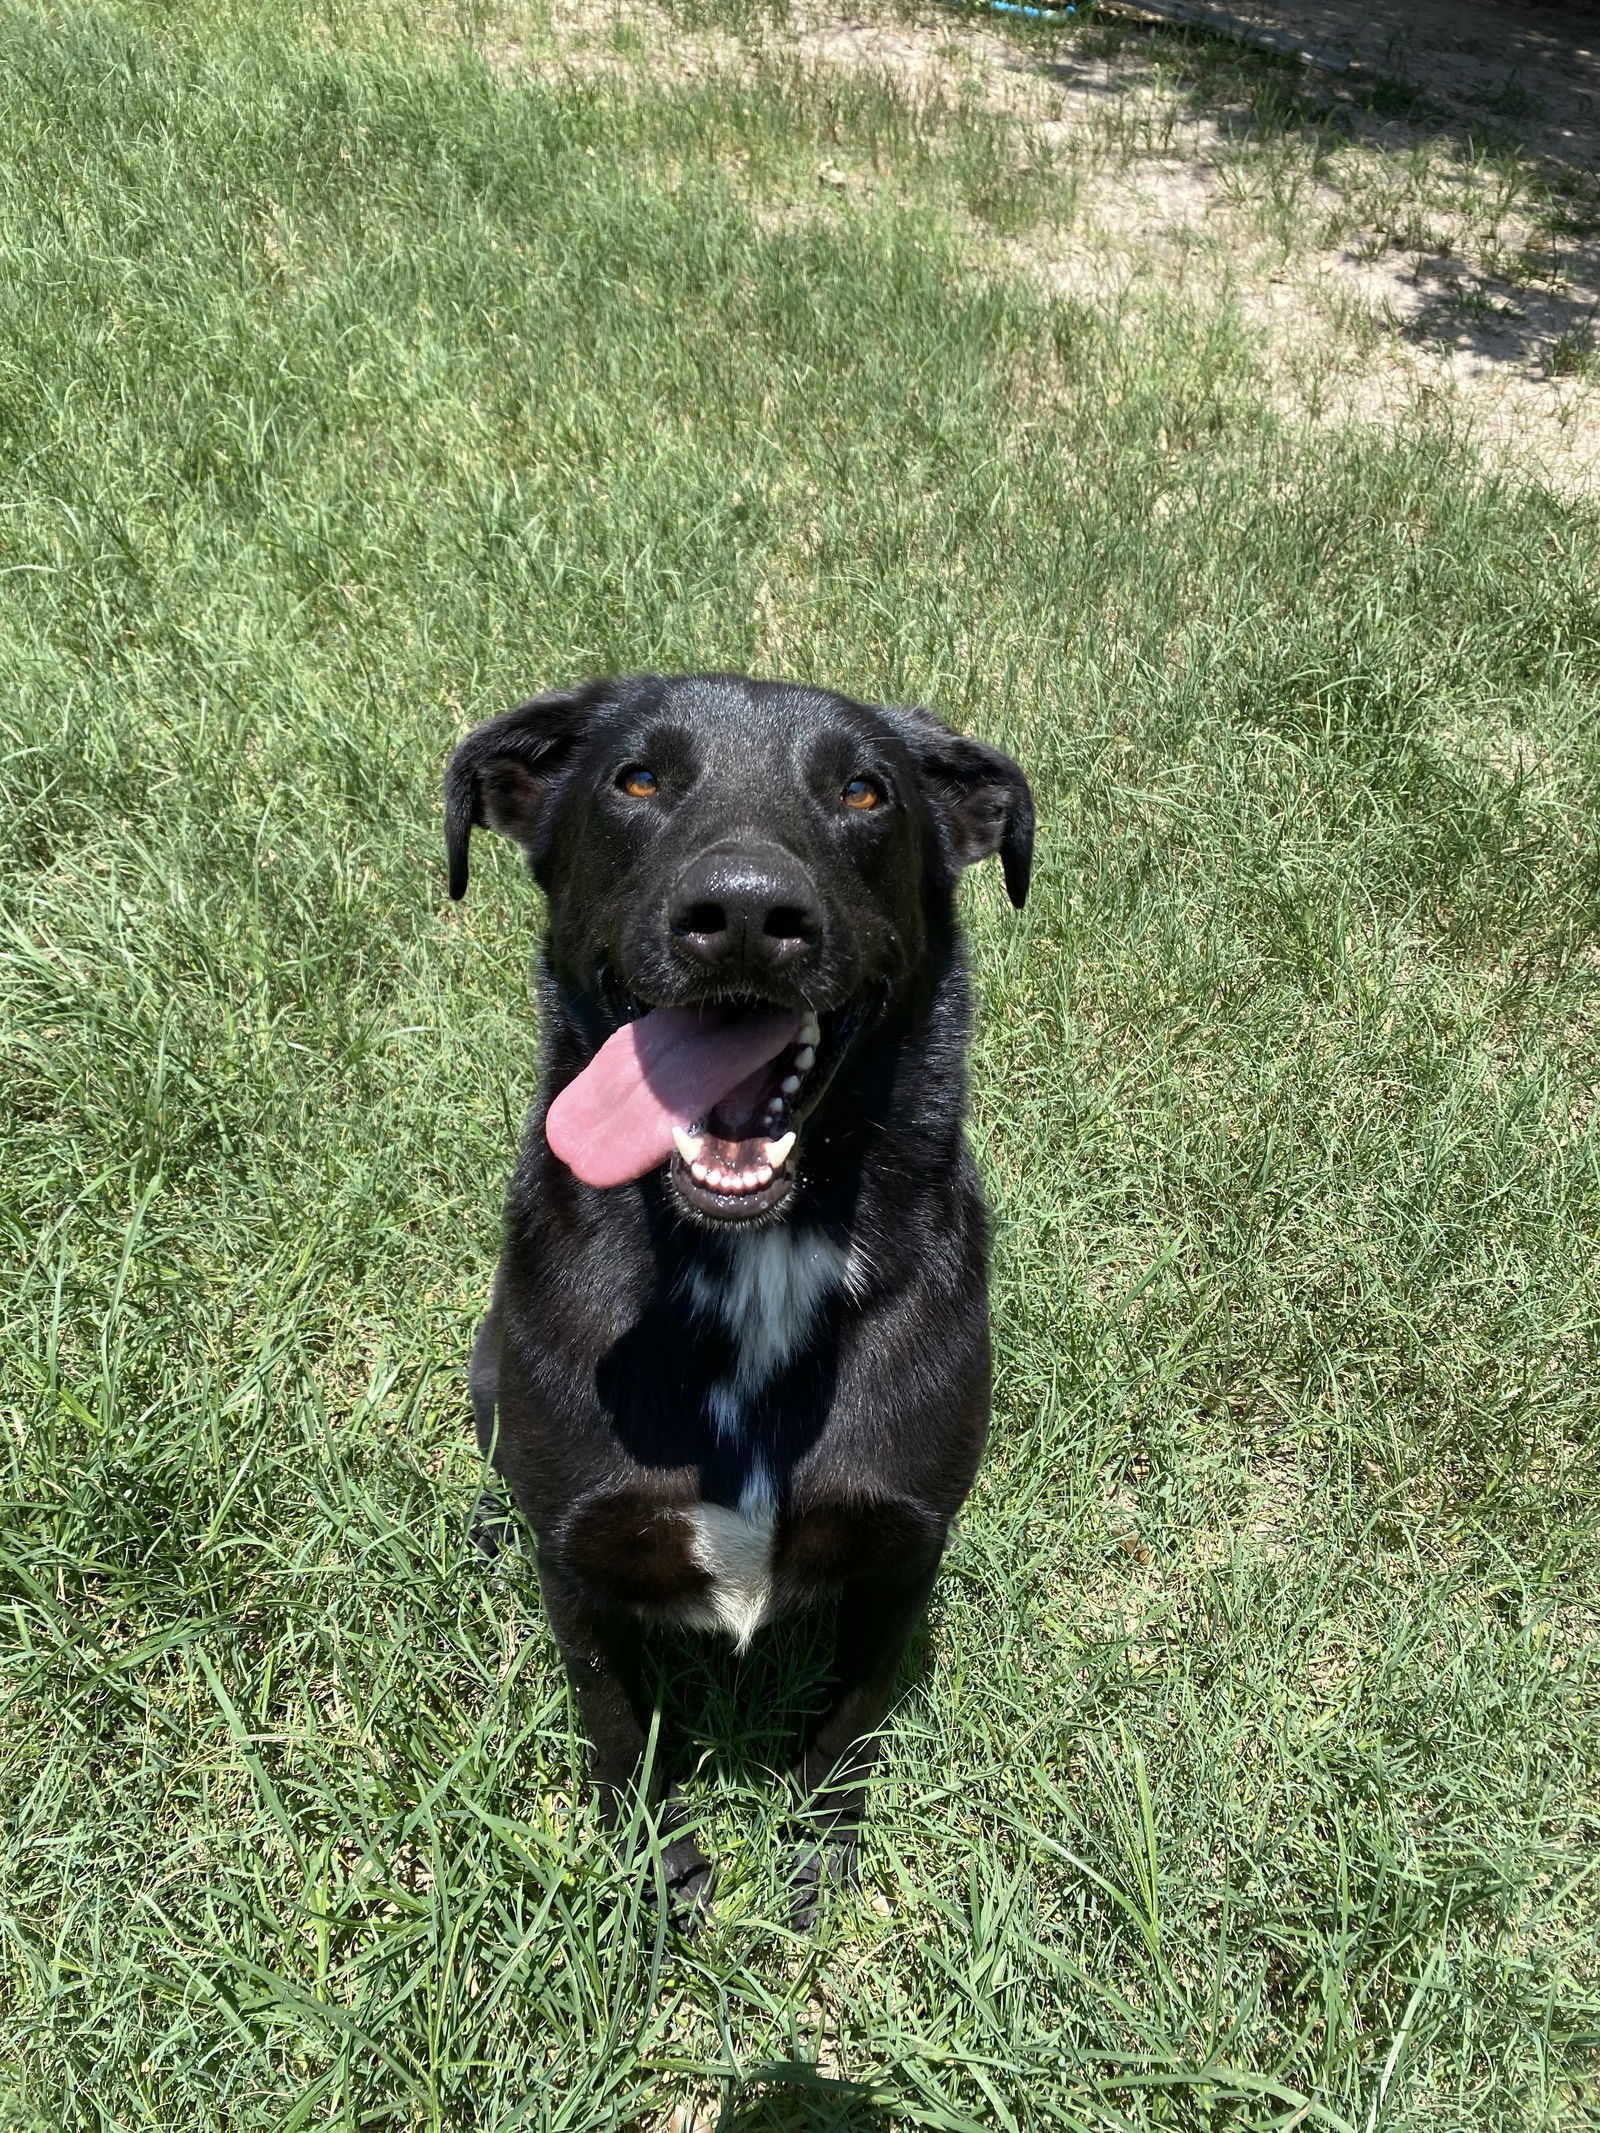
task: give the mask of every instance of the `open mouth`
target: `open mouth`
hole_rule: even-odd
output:
[[[805,1119],[821,1097],[855,1033],[858,1018],[852,1009],[823,1013],[750,999],[648,1009],[642,1002],[555,1097],[546,1115],[545,1133],[552,1152],[588,1185],[604,1189],[636,1180],[665,1164],[681,1210],[707,1223],[745,1222],[774,1211],[794,1187],[797,1150]]]
[[[798,1143],[800,1120],[810,1107],[824,1040],[821,1019],[807,1013],[794,1040],[720,1099],[702,1119],[674,1130],[675,1153],[670,1164],[671,1184],[690,1212],[716,1221],[747,1220],[774,1210],[794,1186],[793,1159]]]

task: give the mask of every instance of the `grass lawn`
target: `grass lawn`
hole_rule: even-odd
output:
[[[670,21],[600,15],[614,64],[570,66],[538,12],[15,0],[0,15],[0,736],[4,752],[0,1579],[0,2128],[290,2130],[805,2128],[1525,2129],[1592,2124],[1600,2103],[1600,1454],[1597,1450],[1600,566],[1595,508],[1488,470],[1444,430],[1294,419],[1239,306],[1155,286],[1131,313],[1044,292],[1005,249],[1030,230],[1070,231],[1075,187],[981,105],[799,62],[724,1],[736,66],[676,68]],[[525,982],[539,911],[514,854],[484,845],[467,905],[445,901],[437,779],[454,738],[523,693],[597,670],[732,665],[936,705],[1027,763],[1043,809],[1037,894],[1019,923],[988,877],[964,891],[982,992],[974,1129],[997,1211],[995,1435],[892,1727],[858,1898],[801,1943],[787,1931],[773,1705],[808,1662],[803,1624],[752,1656],[762,1727],[714,1650],[667,1656],[705,1745],[693,1797],[724,1874],[714,1927],[689,1950],[667,1942],[582,1794],[566,1690],[527,1574],[484,1570],[463,1537],[477,1482],[462,1381],[535,1052]]]

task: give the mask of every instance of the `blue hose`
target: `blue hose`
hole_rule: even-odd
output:
[[[947,0],[947,4],[975,7],[983,11],[996,12],[1046,21],[1064,21],[1077,15],[1077,5],[1054,8],[1022,4],[1022,0]]]

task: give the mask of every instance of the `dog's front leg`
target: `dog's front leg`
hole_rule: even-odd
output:
[[[940,1559],[937,1548],[926,1568],[900,1582],[856,1581],[844,1585],[839,1596],[830,1703],[811,1726],[794,1775],[803,1796],[808,1830],[792,1879],[792,1918],[797,1930],[808,1930],[814,1922],[823,1884],[840,1885],[856,1880],[858,1832],[866,1810],[866,1783],[880,1747],[878,1731],[888,1711],[903,1654],[927,1606]]]
[[[631,1796],[643,1776],[652,1706],[644,1680],[642,1626],[623,1611],[598,1608],[562,1574],[541,1561],[540,1580],[548,1616],[572,1683],[580,1721],[591,1748],[591,1769],[606,1825],[615,1829],[625,1821]],[[712,1895],[713,1867],[691,1836],[672,1837],[662,1850],[662,1867],[673,1923],[686,1934],[696,1931]],[[659,1759],[649,1773],[651,1799],[663,1801],[662,1827],[669,1832],[678,1819]]]

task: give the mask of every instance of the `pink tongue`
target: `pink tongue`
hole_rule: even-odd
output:
[[[589,1185],[608,1188],[635,1179],[664,1162],[674,1149],[673,1128],[696,1125],[727,1095],[798,1036],[800,1016],[780,1011],[729,1016],[717,1009],[659,1008],[618,1030],[549,1107],[545,1133],[552,1151]]]

